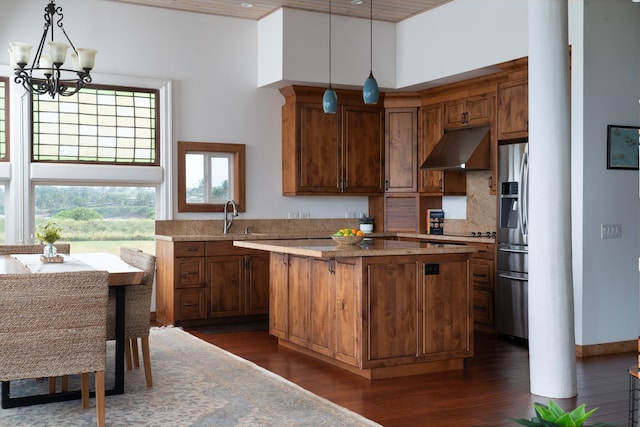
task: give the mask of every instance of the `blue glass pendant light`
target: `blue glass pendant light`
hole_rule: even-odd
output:
[[[332,114],[337,112],[337,95],[335,91],[331,85],[331,0],[329,0],[329,86],[324,93],[323,98],[323,109],[324,113]]]
[[[370,72],[369,76],[366,80],[363,87],[363,99],[365,104],[377,104],[379,97],[379,89],[378,84],[372,72],[372,16],[373,0],[370,0]]]

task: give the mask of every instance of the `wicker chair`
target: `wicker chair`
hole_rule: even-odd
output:
[[[0,255],[19,254],[39,254],[43,253],[43,245],[39,244],[18,244],[14,245],[10,244],[4,244],[0,246]],[[57,243],[53,245],[56,247],[58,253],[66,254],[70,254],[70,243]]]
[[[82,394],[82,406],[86,408],[89,400],[88,373],[95,372],[97,426],[103,426],[105,422],[105,393],[106,337],[109,276],[106,271],[83,271],[79,272],[0,275],[0,381],[81,374]]]
[[[125,262],[144,271],[144,276],[142,284],[128,287],[125,296],[125,356],[128,370],[132,368],[131,358],[132,354],[135,367],[139,367],[137,338],[140,338],[142,351],[146,382],[147,387],[152,387],[152,379],[149,346],[150,312],[152,291],[156,264],[156,257],[135,248],[123,247],[120,251],[120,257]],[[108,340],[115,340],[115,290],[111,290],[108,313],[109,318],[108,327]]]

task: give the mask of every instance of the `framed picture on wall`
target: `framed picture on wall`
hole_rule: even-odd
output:
[[[639,164],[638,160],[639,154],[638,146],[639,148],[640,127],[634,126],[608,125],[607,128],[607,169],[623,169],[638,170]]]

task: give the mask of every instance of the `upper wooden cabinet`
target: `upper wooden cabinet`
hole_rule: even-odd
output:
[[[418,175],[419,192],[428,195],[466,195],[466,176],[464,172],[454,171],[428,170],[420,169]],[[445,108],[444,103],[431,104],[420,108],[421,133],[418,146],[418,167],[423,163],[436,145],[444,133],[444,112]]]
[[[507,81],[498,84],[497,91],[497,105],[498,103],[497,118],[498,140],[520,139],[528,137],[528,78],[522,78],[520,79]]]
[[[384,110],[381,103],[377,106],[365,106],[360,91],[337,91],[339,106],[336,114],[325,114],[322,109],[323,88],[292,86],[280,89],[286,99],[282,109],[282,145],[283,195],[324,195],[352,194],[370,195],[384,193]]]
[[[445,102],[444,125],[445,129],[484,124],[486,124],[492,121],[491,115],[493,110],[492,106],[493,98],[492,94],[483,94],[447,101]]]
[[[385,113],[385,192],[416,192],[418,187],[417,181],[418,177],[418,108],[414,107],[404,108],[386,108]]]

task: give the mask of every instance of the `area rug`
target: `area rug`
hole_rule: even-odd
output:
[[[106,396],[106,426],[208,426],[223,427],[230,426],[245,427],[342,426],[380,426],[374,422],[311,393],[292,383],[254,364],[191,335],[178,328],[151,328],[150,346],[154,385],[151,389],[146,388],[143,368],[126,371],[124,395]],[[0,409],[0,426],[95,426],[95,407],[82,409],[79,401],[53,403],[8,409]],[[46,381],[27,380],[24,387],[46,387]],[[11,382],[12,394],[20,389],[21,382]]]

